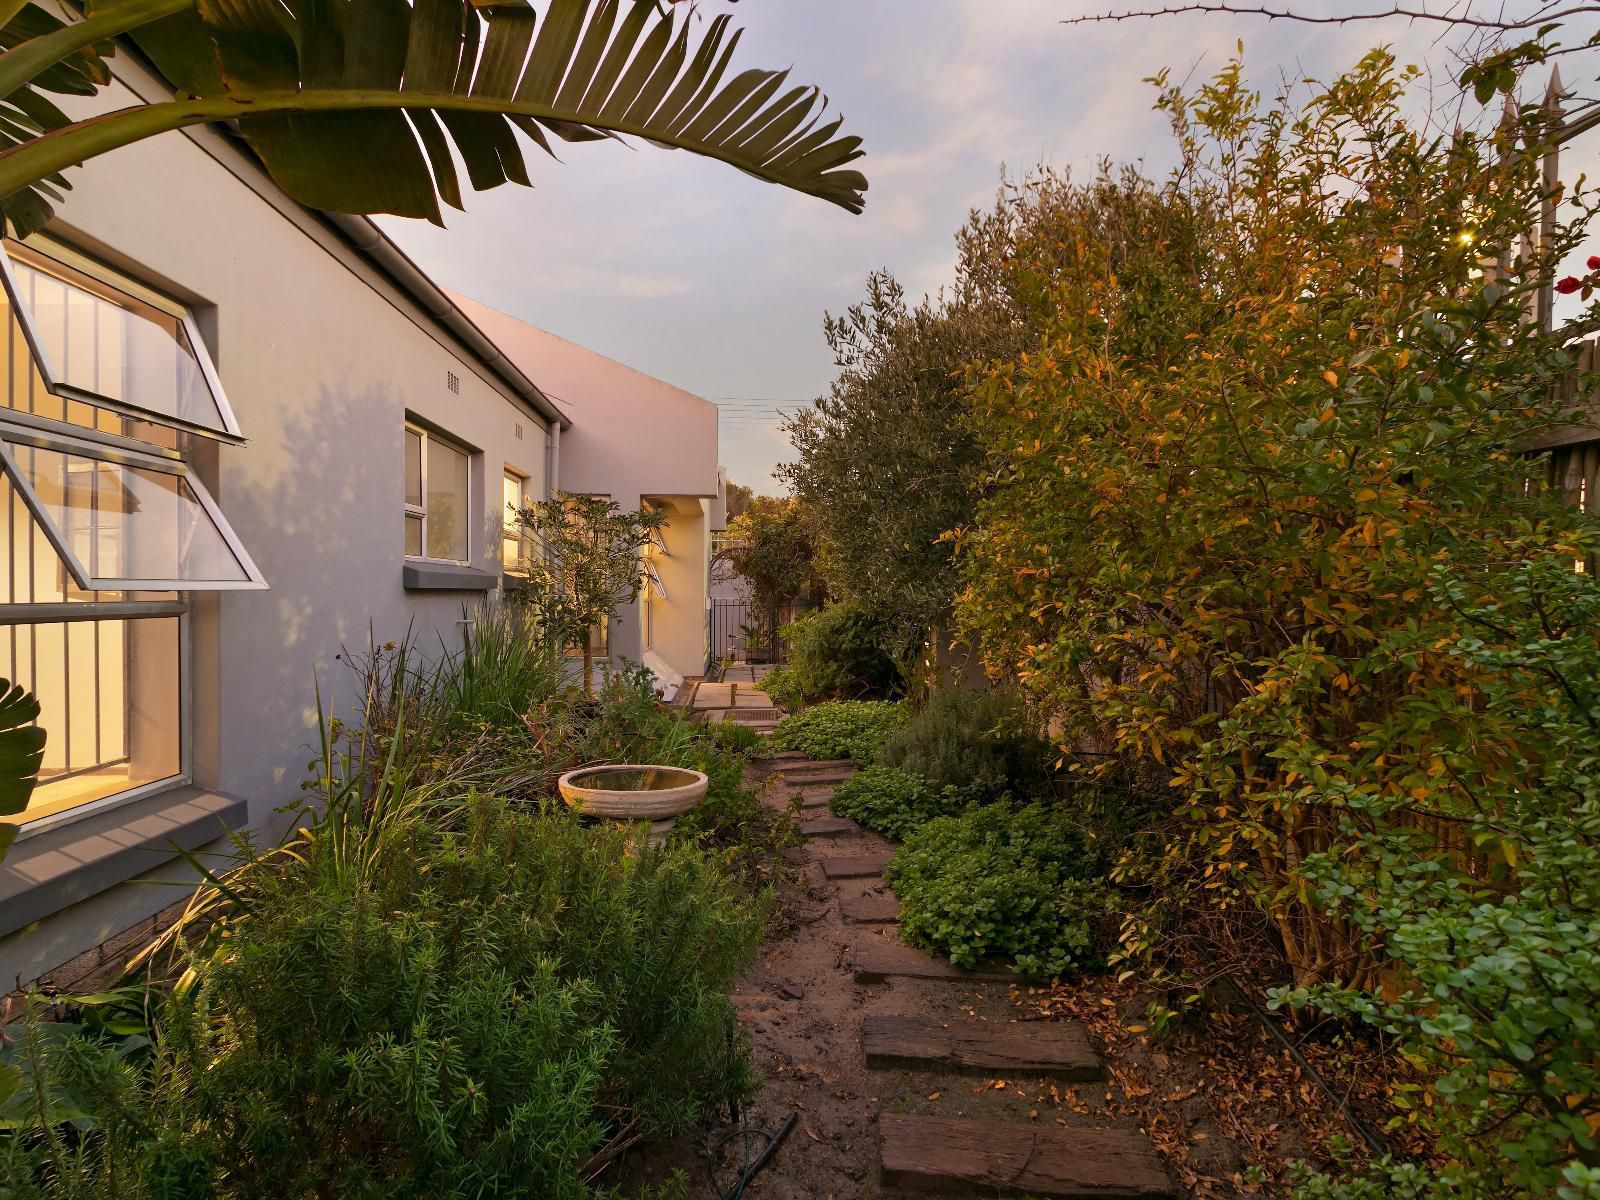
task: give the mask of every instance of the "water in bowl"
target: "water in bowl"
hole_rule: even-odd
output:
[[[585,771],[571,777],[568,783],[574,787],[620,791],[643,791],[664,790],[695,783],[699,777],[690,771],[663,767],[600,767]]]

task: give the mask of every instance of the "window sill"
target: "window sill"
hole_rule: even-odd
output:
[[[14,844],[0,868],[0,936],[6,935],[147,872],[176,857],[176,848],[195,850],[246,824],[247,806],[245,800],[193,786],[182,786],[38,833]]]
[[[404,589],[412,591],[492,591],[499,582],[499,575],[467,566],[419,561],[408,561],[403,564],[402,580]]]

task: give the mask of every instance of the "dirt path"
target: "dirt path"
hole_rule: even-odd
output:
[[[776,1131],[793,1112],[798,1125],[745,1194],[779,1200],[856,1200],[931,1189],[990,1195],[1152,1198],[1177,1194],[1138,1130],[1124,1117],[1103,1114],[1106,1085],[1082,1078],[1100,1070],[1079,1029],[1071,1022],[1021,1023],[1010,980],[974,978],[902,946],[896,932],[894,899],[878,872],[893,850],[889,842],[831,814],[825,802],[848,768],[785,756],[752,766],[752,783],[771,775],[762,799],[780,807],[800,800],[806,843],[790,852],[797,874],[780,907],[785,919],[734,991],[735,1006],[753,1042],[754,1065],[765,1081],[744,1115],[749,1126]],[[691,1173],[690,1197],[714,1197],[704,1166],[728,1127],[724,1124],[650,1158],[649,1179],[662,1180],[675,1166]],[[766,712],[750,680],[717,697],[723,720]],[[724,1190],[738,1177],[739,1142],[733,1142],[733,1166],[720,1174]],[[864,1024],[879,1053],[870,1067],[863,1044]],[[1049,1051],[1070,1033],[1065,1058]]]

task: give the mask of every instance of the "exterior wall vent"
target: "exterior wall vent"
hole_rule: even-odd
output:
[[[447,388],[451,393],[460,395],[460,379],[459,375],[452,371],[447,371]]]
[[[523,440],[524,436],[523,427],[521,423],[515,423],[515,436],[517,440]]]

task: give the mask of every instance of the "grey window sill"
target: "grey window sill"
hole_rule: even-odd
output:
[[[403,566],[403,586],[406,590],[491,591],[498,585],[500,580],[498,573],[487,572],[472,567],[449,564],[407,561]]]
[[[0,866],[0,937],[13,932],[147,872],[177,857],[175,847],[194,850],[244,826],[248,818],[245,800],[193,786],[182,786],[39,833],[15,843]]]

